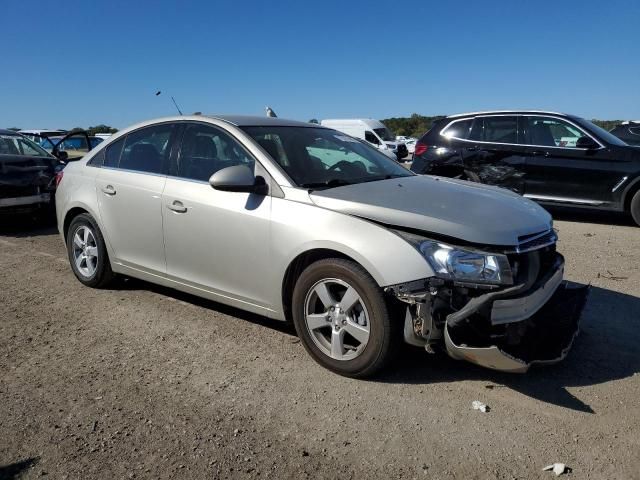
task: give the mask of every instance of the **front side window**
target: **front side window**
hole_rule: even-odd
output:
[[[158,174],[163,172],[163,165],[167,163],[168,158],[170,151],[170,140],[174,125],[172,124],[164,124],[141,129],[128,134],[126,138],[118,166],[119,168],[124,169]]]
[[[587,135],[581,129],[563,120],[549,117],[531,116],[527,118],[528,144],[539,146],[544,146],[570,148],[576,148],[578,139]]]
[[[178,177],[206,182],[214,173],[226,167],[238,165],[246,165],[253,170],[255,161],[237,141],[224,131],[211,126],[197,124],[187,125],[183,137],[178,162]]]
[[[329,188],[343,185],[368,182],[398,177],[412,176],[413,174],[366,143],[330,129],[309,127],[253,126],[242,129],[257,142],[289,176],[297,186],[305,188]]]
[[[50,155],[43,149],[34,142],[20,135],[6,134],[0,134],[0,155],[13,155],[20,156],[43,157],[49,157]]]
[[[380,138],[384,141],[395,141],[395,138],[388,128],[384,127],[385,128],[378,128],[374,129],[374,131],[377,135]]]
[[[365,131],[365,140],[373,144],[379,145],[381,143],[380,142],[374,133],[370,131]]]

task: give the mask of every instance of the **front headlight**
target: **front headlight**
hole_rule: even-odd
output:
[[[482,283],[498,285],[513,285],[513,277],[507,257],[501,254],[482,252],[449,245],[405,232],[397,231],[400,235],[416,247],[428,262],[438,277],[460,282],[475,283]]]

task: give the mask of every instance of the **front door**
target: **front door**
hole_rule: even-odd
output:
[[[175,125],[168,123],[140,129],[131,133],[108,146],[105,152],[104,164],[96,178],[96,191],[100,213],[106,237],[117,257],[113,260],[127,266],[155,273],[164,273],[166,269],[162,226],[161,197],[166,181],[166,173]]]
[[[613,172],[610,150],[603,148],[588,149],[577,147],[578,139],[588,135],[581,128],[561,118],[545,116],[527,116],[522,118],[525,125],[524,129],[525,141],[528,145],[527,150],[525,195],[535,200],[551,202],[596,206],[611,200],[611,190],[620,179],[620,175]]]
[[[186,123],[179,154],[172,175],[168,177],[162,197],[162,214],[164,221],[164,238],[168,274],[170,278],[207,291],[217,296],[221,302],[247,307],[254,306],[270,308],[267,292],[273,290],[266,283],[269,267],[271,197],[254,193],[219,191],[212,188],[208,181],[212,174],[226,167],[245,164],[258,173],[261,167],[236,139],[220,128],[197,123]]]

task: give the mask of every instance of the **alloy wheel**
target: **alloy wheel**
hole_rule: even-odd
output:
[[[364,351],[370,336],[370,328],[369,315],[362,299],[353,286],[342,280],[333,278],[318,281],[307,293],[304,306],[305,324],[315,345],[326,355],[336,360],[351,360],[357,357]]]

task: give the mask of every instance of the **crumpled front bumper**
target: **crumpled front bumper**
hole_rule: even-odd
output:
[[[450,331],[448,324],[445,324],[444,336],[447,353],[454,359],[465,360],[491,369],[524,374],[533,364],[552,364],[561,361],[565,358],[578,334],[580,317],[588,295],[588,286],[571,287],[564,281],[555,291],[546,304],[526,320],[526,331],[517,345],[511,345],[498,343],[487,346],[472,346],[466,343],[464,332]]]
[[[564,268],[564,258],[555,251],[547,253],[542,274],[539,267],[520,276],[517,284],[500,290],[480,291],[471,292],[471,288],[456,291],[454,286],[442,284],[442,291],[432,285],[427,291],[422,280],[389,287],[387,291],[394,294],[398,299],[410,305],[406,311],[404,326],[404,338],[407,343],[418,346],[424,346],[428,352],[434,352],[434,346],[443,344],[449,356],[455,359],[465,360],[492,369],[511,372],[526,372],[531,365],[556,363],[564,359],[579,331],[579,322],[588,294],[589,286],[571,286],[563,280]]]
[[[473,318],[468,318],[466,326],[459,318],[453,319],[462,312],[457,312],[449,316],[445,322],[443,335],[447,352],[452,358],[463,360],[496,370],[520,373],[526,372],[531,365],[556,363],[564,359],[569,351],[579,331],[580,318],[589,292],[589,286],[571,286],[562,279],[564,268],[562,257],[558,255],[555,268],[530,291],[514,298],[496,298],[485,302],[490,309],[488,314],[492,328],[505,328],[517,333],[517,340],[508,341],[509,335],[494,342],[483,340],[478,341],[479,336],[470,333]],[[482,300],[481,296],[473,300]]]

